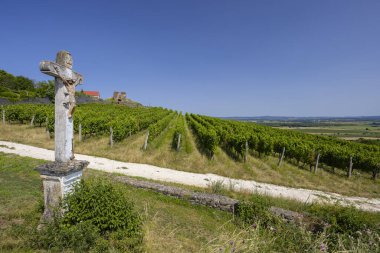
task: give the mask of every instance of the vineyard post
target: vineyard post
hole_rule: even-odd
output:
[[[180,149],[180,147],[181,135],[182,134],[178,133],[177,147],[177,149],[175,150],[179,151]]]
[[[280,167],[282,163],[284,156],[285,152],[285,148],[284,146],[279,160],[278,167]]]
[[[79,123],[78,132],[79,143],[80,142],[82,142],[82,127],[81,123]]]
[[[110,129],[110,146],[113,147],[113,130],[111,126]]]
[[[246,141],[245,144],[245,151],[244,158],[244,162],[247,162],[248,156],[248,152],[249,146],[248,145],[248,141]]]
[[[353,165],[352,156],[350,156],[350,160],[349,165],[348,174],[347,175],[349,179],[352,175],[352,173]]]
[[[380,171],[380,163],[378,163],[376,168],[373,169],[372,174],[372,179],[375,180],[376,180]]]
[[[145,151],[147,149],[149,136],[149,131],[148,129],[146,136],[143,148]]]
[[[5,123],[5,111],[3,107],[2,109],[2,124],[4,127]]]
[[[320,154],[320,153],[319,151],[316,158],[316,162],[314,172],[317,173],[318,169]]]
[[[31,121],[30,125],[33,126],[34,125],[35,115],[33,115]]]
[[[50,138],[50,132],[48,127],[49,121],[48,117],[46,117],[46,133],[49,140]]]

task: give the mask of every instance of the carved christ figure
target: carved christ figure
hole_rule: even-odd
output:
[[[68,113],[68,117],[71,119],[75,110],[76,103],[75,96],[75,90],[76,86],[83,82],[83,76],[77,73],[72,70],[73,62],[72,57],[70,53],[66,51],[61,51],[57,53],[56,63],[46,61],[42,61],[40,65],[40,70],[44,73],[55,77],[61,79],[66,89],[65,95],[68,96],[68,100],[64,101],[64,105],[69,107]]]
[[[68,117],[70,118],[72,117],[75,110],[76,105],[75,94],[75,90],[76,86],[80,84],[83,80],[83,79],[81,75],[74,76],[73,78],[67,78],[64,74],[60,72],[60,67],[59,69],[56,65],[54,67],[58,74],[60,79],[62,79],[67,91],[67,93],[69,97],[69,102],[68,100],[69,106]],[[57,63],[58,64],[67,68],[72,69],[73,63],[72,57],[70,53],[66,51],[61,51],[59,52],[58,52],[56,61]]]

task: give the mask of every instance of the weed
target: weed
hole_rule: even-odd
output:
[[[225,189],[224,184],[224,180],[218,180],[214,181],[210,181],[209,185],[209,189],[210,189],[212,193],[216,194],[220,194],[224,192]]]

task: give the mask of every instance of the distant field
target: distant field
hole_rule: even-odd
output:
[[[377,122],[367,121],[364,122],[362,121],[352,122],[331,122],[328,125],[327,122],[323,122],[323,124],[318,123],[310,124],[310,126],[296,126],[295,122],[281,122],[281,126],[273,126],[277,128],[294,130],[306,133],[321,135],[337,136],[336,137],[348,140],[355,140],[360,138],[367,139],[380,139],[380,127]],[[276,122],[272,122],[264,125],[274,125]],[[283,126],[287,124],[289,126]]]

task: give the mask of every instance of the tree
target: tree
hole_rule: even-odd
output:
[[[21,90],[34,91],[34,83],[31,79],[21,76],[17,76],[15,79],[14,85],[13,89],[16,90],[20,91]]]
[[[15,78],[14,76],[10,74],[3,70],[0,70],[0,86],[8,88],[11,88],[13,86]]]
[[[36,85],[36,91],[37,97],[40,97],[45,98],[45,97],[49,98],[50,101],[54,102],[55,87],[53,79],[48,81],[38,82]]]

